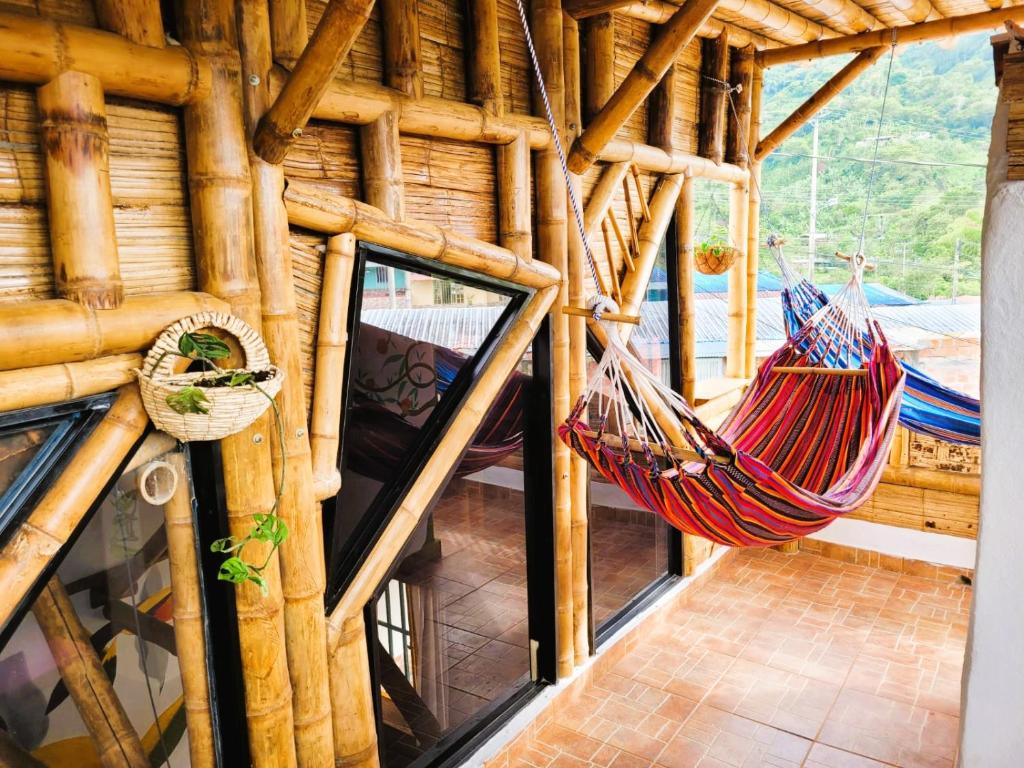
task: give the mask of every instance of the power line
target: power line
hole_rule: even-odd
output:
[[[986,165],[982,163],[965,163],[916,160],[901,160],[880,158],[876,161],[880,164],[917,166],[928,167],[959,167],[985,169]],[[776,151],[772,155],[779,156],[796,157],[821,160],[838,160],[868,164],[872,163],[871,159],[837,155],[817,156],[804,153],[791,153]]]

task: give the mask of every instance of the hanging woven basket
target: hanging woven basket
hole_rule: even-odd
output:
[[[203,312],[182,319],[164,329],[147,355],[141,370],[137,371],[142,399],[149,416],[157,428],[184,442],[217,440],[243,430],[265,412],[281,388],[284,373],[270,363],[269,353],[259,334],[241,319],[224,313]],[[174,372],[175,364],[180,363],[179,342],[184,334],[212,328],[223,330],[236,338],[245,356],[245,368],[220,371],[205,370],[180,373]],[[201,392],[201,407],[205,412],[179,412],[169,401],[191,386]],[[236,386],[223,385],[232,375],[253,373],[253,382]]]
[[[694,252],[696,268],[703,274],[710,275],[719,275],[725,273],[733,264],[739,256],[738,248],[722,244],[702,245],[696,247]]]

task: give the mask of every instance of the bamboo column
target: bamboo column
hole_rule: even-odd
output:
[[[143,436],[148,420],[142,405],[137,386],[133,384],[120,388],[117,398],[106,415],[85,440],[65,469],[0,551],[0,623],[7,622],[50,561],[63,547],[131,449]]]
[[[292,694],[295,752],[298,765],[304,768],[329,768],[332,763],[333,740],[328,683],[322,672],[327,663],[324,594],[326,587],[321,509],[315,497],[308,424],[302,382],[301,355],[287,213],[283,205],[284,175],[282,166],[269,164],[250,152],[255,263],[259,284],[260,309],[264,336],[271,357],[286,375],[277,400],[285,440],[273,430],[270,444],[274,478],[284,476],[285,484],[277,512],[289,529],[289,535],[279,548],[286,651]],[[243,0],[239,4],[244,77],[251,87],[245,88],[247,128],[252,131],[270,102],[269,74],[273,64],[271,56],[271,31],[267,4],[258,0]],[[253,74],[260,80],[253,86]]]
[[[368,19],[373,5],[373,0],[330,0],[315,31],[274,103],[261,120],[253,139],[254,150],[262,159],[275,164],[282,162],[292,141],[299,136],[329,85],[332,78]]]
[[[416,98],[423,98],[422,65],[420,47],[419,16],[416,0],[381,0],[381,25],[384,37],[383,44],[383,62],[386,85]]]
[[[294,67],[295,63],[301,55],[308,41],[306,6],[304,0],[269,0],[270,29],[273,60],[290,68]]]
[[[729,108],[727,121],[728,127],[726,153],[727,161],[748,169],[751,159],[749,151],[751,112],[752,108],[751,94],[755,63],[754,58],[755,51],[751,46],[732,51],[730,59],[730,70],[729,79],[730,87],[738,89],[732,97],[732,105],[735,109]]]
[[[588,19],[585,25],[585,50],[583,86],[583,117],[586,123],[590,122],[601,110],[615,92],[614,68],[615,48],[615,29],[614,18],[611,13],[605,13]]]
[[[678,269],[678,280],[677,291],[680,320],[679,341],[680,345],[679,358],[682,370],[682,395],[688,403],[693,404],[696,379],[696,338],[694,282],[694,242],[696,221],[695,216],[695,188],[693,176],[685,176],[676,206]]]
[[[191,768],[213,768],[215,764],[215,746],[210,703],[205,622],[202,591],[200,583],[201,566],[193,516],[192,498],[184,455],[177,451],[164,456],[164,460],[171,464],[179,479],[175,494],[164,506],[164,511],[171,585],[175,643],[182,683],[188,735]]]
[[[767,136],[757,144],[754,159],[760,162],[846,88],[864,71],[874,64],[887,49],[883,45],[863,51],[859,54],[804,102],[788,117],[784,120]]]
[[[725,84],[728,80],[729,58],[728,32],[724,32],[718,38],[710,40],[702,40],[701,76],[698,89],[700,97],[700,116],[698,136],[698,154],[718,164],[724,160],[724,132],[728,97]]]
[[[569,394],[569,318],[560,311],[568,304],[567,261],[567,218],[566,189],[557,153],[551,147],[536,153],[537,240],[540,259],[556,268],[562,277],[558,296],[552,305],[549,318],[551,331],[553,423],[559,424],[567,418],[571,405]],[[556,582],[557,672],[559,678],[570,675],[574,666],[572,551],[571,545],[572,513],[570,476],[570,451],[563,442],[553,437],[554,467],[554,534],[556,554],[555,573]],[[544,81],[547,87],[556,125],[565,126],[565,106],[562,17],[560,0],[533,0],[531,6],[532,26]],[[535,92],[535,112],[543,109],[539,97]]]
[[[93,0],[99,26],[107,30],[118,33],[132,42],[151,47],[160,48],[165,47],[164,29],[159,0]]]
[[[750,176],[748,210],[747,265],[747,294],[748,308],[745,345],[745,377],[752,378],[756,372],[757,313],[757,285],[760,251],[761,162],[750,157],[752,148],[757,146],[761,128],[761,118],[763,83],[763,69],[752,61],[753,65],[750,93],[750,113],[748,139],[743,150],[747,157]]]
[[[648,144],[670,152],[674,150],[673,138],[675,119],[679,101],[676,84],[676,67],[673,63],[648,97]],[[660,34],[660,28],[653,33]]]
[[[62,679],[94,743],[101,765],[105,768],[149,768],[150,762],[101,662],[90,641],[90,634],[82,624],[62,583],[55,575],[39,595],[32,609]]]
[[[679,54],[693,38],[698,30],[709,17],[719,0],[689,0],[664,26],[661,33],[579,138],[573,144],[569,159],[569,167],[573,172],[582,173],[593,164],[602,150],[664,75]]]
[[[91,75],[68,71],[38,89],[37,94],[47,193],[50,238],[57,294],[95,309],[115,309],[123,300],[123,286],[120,275],[109,172],[109,145],[103,89],[99,80]]]
[[[348,337],[347,330],[349,298],[352,284],[356,241],[353,235],[347,233],[328,237],[324,262],[317,339],[311,422],[311,445],[315,495],[319,501],[335,495],[342,485],[338,466],[338,454],[343,413],[342,400],[345,355]]]
[[[499,243],[525,260],[530,260],[533,256],[532,214],[531,207],[531,154],[526,134],[522,133],[513,143],[497,147],[498,170]]]
[[[470,32],[468,49],[467,96],[469,101],[482,107],[487,114],[504,115],[504,107],[501,80],[499,26],[497,0],[475,0],[466,4],[467,28]]]
[[[573,614],[573,640],[576,665],[584,663],[590,652],[588,512],[589,465],[580,455],[570,452],[570,481]],[[579,135],[582,127],[580,39],[578,24],[569,14],[563,12],[563,61],[565,92],[565,137],[572,139]],[[568,321],[569,343],[569,402],[575,404],[583,394],[587,377],[587,339],[586,320],[582,317],[570,317]],[[585,307],[584,282],[584,242],[574,221],[567,222],[567,273],[569,306]],[[582,186],[580,177],[573,176],[572,185],[576,199],[582,204]]]
[[[393,112],[386,112],[372,123],[360,127],[361,166],[364,195],[365,200],[399,223],[405,219],[404,181],[402,173],[400,139],[397,115]]]
[[[745,357],[747,308],[747,266],[748,184],[739,182],[731,187],[730,196],[729,225],[730,244],[737,248],[740,254],[728,272],[728,325],[726,367],[725,376],[739,378],[745,375]]]
[[[195,249],[200,286],[229,303],[231,311],[257,330],[261,329],[261,301],[254,255],[253,200],[242,105],[241,79],[234,8],[232,0],[186,0],[182,15],[182,43],[211,62],[212,75],[209,95],[184,109],[184,122]],[[254,583],[231,587],[235,596],[251,756],[254,767],[296,765],[292,694],[287,665],[283,597],[278,556],[273,554],[263,574],[268,585],[265,596]],[[229,533],[241,537],[250,533],[253,514],[269,512],[274,507],[275,491],[273,466],[269,447],[275,429],[268,412],[247,429],[220,442]],[[245,555],[260,563],[269,553],[268,544],[249,543]],[[275,360],[280,365],[288,365],[288,360]]]
[[[335,616],[331,616],[331,628],[328,671],[335,723],[334,732],[335,765],[347,768],[379,768],[380,763],[377,739],[377,728],[374,707],[374,694],[370,672],[367,637],[363,613],[360,607],[349,613],[335,625]]]

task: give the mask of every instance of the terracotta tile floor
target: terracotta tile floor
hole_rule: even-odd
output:
[[[936,580],[889,572],[808,554],[786,555],[768,550],[743,550],[733,553],[708,579],[683,595],[671,613],[640,629],[635,644],[616,662],[595,666],[592,677],[560,696],[537,725],[516,741],[488,767],[657,766],[664,768],[876,768],[881,765],[914,768],[953,768],[957,748],[960,676],[971,589],[948,577]]]

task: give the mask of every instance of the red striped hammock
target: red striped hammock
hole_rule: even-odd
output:
[[[866,320],[874,341],[865,377],[778,372],[779,367],[825,367],[822,361],[842,349],[842,337],[850,333],[850,319],[836,304],[830,304],[809,320],[800,333],[762,363],[752,384],[716,434],[703,425],[685,401],[662,390],[653,375],[626,351],[614,328],[608,329],[611,342],[605,352],[619,357],[618,361],[602,361],[586,392],[558,433],[564,442],[588,461],[605,479],[623,489],[634,502],[652,511],[682,531],[732,546],[770,546],[820,531],[834,519],[858,509],[873,493],[886,462],[897,421],[905,374],[875,322]],[[636,389],[663,396],[679,418],[684,438],[705,461],[678,461]],[[632,382],[625,407],[617,403],[619,418],[608,418],[616,409],[600,403],[593,428],[583,420],[600,390],[597,377],[615,378],[624,366]],[[631,449],[623,449],[622,437],[605,431],[614,420],[633,441]],[[612,399],[623,395],[621,380],[613,388]]]

